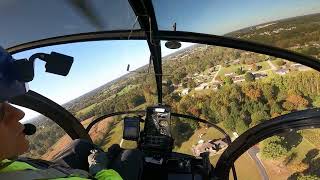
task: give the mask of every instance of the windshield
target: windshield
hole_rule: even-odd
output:
[[[319,72],[300,64],[269,56],[235,49],[197,44],[182,43],[182,48],[176,51],[167,49],[162,41],[163,56],[163,99],[164,103],[171,105],[173,112],[188,114],[205,119],[224,129],[233,140],[250,128],[273,117],[308,108],[320,107]],[[116,111],[143,110],[148,106],[157,104],[157,96],[153,68],[149,63],[149,55],[148,46],[145,41],[99,41],[97,42],[77,43],[41,48],[17,54],[15,58],[28,57],[37,52],[48,52],[55,51],[73,56],[75,60],[69,75],[65,77],[45,73],[44,64],[40,61],[36,63],[35,79],[30,84],[30,89],[35,91],[61,104],[76,117],[86,127],[97,117]],[[311,154],[317,154],[318,129],[309,129],[272,137],[262,142],[253,147],[239,158],[236,162],[236,167],[239,179],[248,179],[248,175],[244,165],[252,168],[251,175],[254,179],[260,177],[261,171],[276,180],[275,176],[284,178],[300,176],[315,175],[310,167],[316,167],[316,156]],[[203,123],[172,117],[171,130],[172,137],[175,138],[173,151],[198,156],[203,152],[210,152],[210,162],[215,165],[219,157],[228,146],[228,142],[222,133],[215,128]],[[52,160],[72,140],[60,128],[47,118],[40,116],[29,110],[24,109],[26,113],[25,121],[31,121],[38,126],[37,134],[30,137],[31,149],[27,156]],[[105,150],[113,144],[119,144],[124,148],[137,148],[137,143],[122,139],[123,127],[122,116],[116,116],[111,118],[107,118],[95,125],[89,133],[95,144]],[[298,137],[295,141],[287,137]]]
[[[261,123],[275,117],[304,109],[320,107],[320,76],[319,72],[303,65],[274,57],[230,48],[212,46],[201,44],[182,43],[182,47],[177,50],[171,50],[165,47],[166,42],[162,41],[163,71],[163,102],[171,106],[173,112],[191,115],[205,119],[226,131],[233,141],[240,135],[249,129]],[[53,51],[73,56],[75,60],[68,77],[58,76],[46,73],[44,63],[36,60],[35,80],[30,83],[30,89],[39,93],[51,99],[64,107],[69,111],[86,127],[96,118],[112,112],[132,110],[143,110],[147,107],[157,103],[157,93],[154,70],[150,58],[149,48],[146,41],[129,40],[131,41],[101,41],[69,44],[46,47],[15,54],[15,58],[26,58],[37,52],[49,53]],[[303,177],[320,177],[314,170],[317,166],[319,129],[308,129],[275,136],[254,146],[240,157],[236,162],[236,168],[240,179],[258,179],[262,176],[272,179],[283,179]],[[299,17],[231,33],[229,35],[283,47],[303,53],[310,56],[319,57],[320,49],[318,37],[318,14],[314,15]],[[228,146],[228,142],[223,135],[217,129],[206,124],[173,117],[171,127],[171,135],[175,139],[173,151],[198,156],[203,152],[209,152],[211,164],[215,165],[219,157]],[[52,160],[58,152],[72,140],[54,123],[30,110],[25,109],[26,115],[23,120],[35,123],[39,129],[36,136],[30,137],[31,143],[31,150],[28,156]],[[89,133],[95,143],[106,151],[112,144],[117,143],[126,148],[133,148],[138,147],[136,143],[122,139],[123,127],[122,116],[116,116],[111,118],[106,118],[94,126]],[[294,33],[297,29],[305,35],[299,37]],[[251,167],[252,171],[248,174],[245,167]],[[308,24],[307,28],[302,28],[301,24]],[[265,34],[268,38],[262,38]]]

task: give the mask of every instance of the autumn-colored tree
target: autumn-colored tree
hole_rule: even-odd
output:
[[[261,89],[258,88],[253,86],[254,85],[246,85],[242,87],[243,90],[246,96],[247,96],[251,99],[255,101],[259,101],[258,100],[262,95]]]
[[[201,113],[201,110],[195,107],[191,107],[186,111],[192,114],[194,116],[199,117]]]
[[[305,109],[309,104],[308,100],[299,95],[293,94],[289,95],[286,99],[285,106],[292,105],[294,109],[301,110],[301,109]],[[287,108],[285,108],[288,110],[291,110]]]

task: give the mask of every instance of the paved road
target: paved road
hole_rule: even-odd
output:
[[[252,147],[247,151],[249,155],[255,162],[259,171],[262,180],[269,180],[268,174],[267,173],[262,163],[258,157],[257,156],[258,151],[259,153],[259,149],[255,146]]]

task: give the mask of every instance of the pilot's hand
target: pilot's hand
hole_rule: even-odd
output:
[[[89,169],[89,173],[91,173],[93,175],[104,169],[106,169],[111,168],[113,160],[114,162],[115,160],[123,150],[118,144],[113,144],[108,148],[108,152],[107,153],[100,150],[94,149],[90,151],[91,153],[88,157]]]
[[[89,173],[93,175],[94,175],[100,171],[104,169],[107,169],[108,163],[109,165],[109,160],[107,154],[105,152],[94,149],[94,150],[89,151],[92,153],[88,156],[89,169]]]

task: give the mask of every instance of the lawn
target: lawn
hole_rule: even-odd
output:
[[[77,116],[80,114],[86,114],[87,113],[96,107],[96,103],[93,104],[82,109],[77,112],[76,115]]]
[[[247,66],[242,64],[240,65],[232,65],[228,67],[221,67],[221,71],[220,69],[218,76],[223,76],[227,73],[231,73],[236,71],[237,69],[238,68]]]
[[[181,147],[175,147],[174,151],[178,152],[192,155],[191,147],[196,144],[200,140],[199,135],[202,134],[203,134],[202,138],[201,139],[205,141],[211,140],[214,139],[219,139],[224,137],[222,133],[221,133],[216,129],[212,127],[209,127],[207,130],[203,127],[201,127],[195,131],[193,135],[189,138],[189,140],[182,143]],[[203,126],[203,123],[200,123],[200,126]],[[173,138],[175,138],[174,136]]]
[[[261,69],[258,71],[262,71],[266,70],[271,69],[271,68],[268,63],[267,61],[262,61],[264,62],[255,63],[259,66],[261,66]]]
[[[231,73],[236,71],[238,68],[243,67],[244,70],[247,70],[248,69],[248,65],[244,64],[240,64],[236,65],[232,65],[228,67],[222,67],[220,71],[219,72],[218,76],[223,76],[227,73]],[[262,61],[264,62],[255,63],[259,66],[261,66],[261,70],[260,68],[259,71],[263,71],[266,70],[271,69],[271,68],[268,63],[267,61]]]
[[[140,86],[141,85],[129,85],[127,86],[121,90],[121,91],[116,94],[119,95],[119,96],[127,93],[131,90]]]
[[[315,146],[319,148],[320,148],[320,140],[319,142],[320,138],[319,140],[320,136],[320,129],[307,129],[302,131],[303,137],[304,137],[311,143]]]
[[[249,153],[245,153],[237,159],[235,163],[235,166],[237,175],[237,179],[242,180],[256,180],[261,179],[261,177],[257,167],[255,163],[248,154]],[[232,176],[232,172],[230,172],[230,178],[228,179],[233,179]]]

